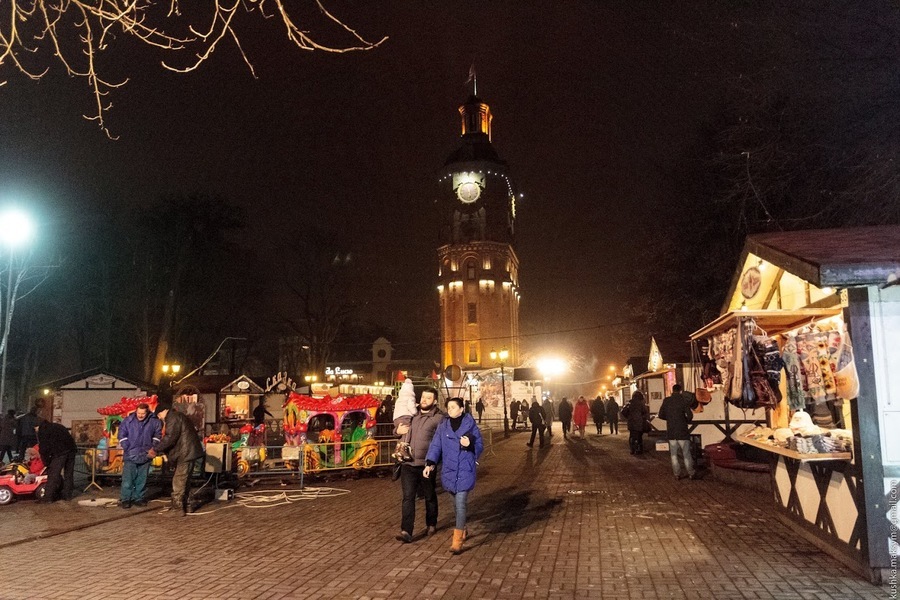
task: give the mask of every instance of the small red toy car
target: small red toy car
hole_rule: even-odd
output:
[[[34,475],[30,474],[27,467],[20,463],[10,463],[0,469],[0,505],[6,505],[15,500],[16,496],[32,494],[40,501],[44,496],[47,478],[45,473]]]

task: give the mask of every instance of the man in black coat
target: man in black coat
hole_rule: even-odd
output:
[[[77,447],[74,439],[68,430],[60,424],[44,420],[40,420],[35,428],[41,459],[46,467],[48,478],[45,489],[45,494],[41,502],[50,503],[60,499],[71,500],[73,496],[74,480],[74,464],[77,451]]]
[[[527,446],[532,447],[534,442],[536,433],[539,433],[539,438],[540,440],[539,447],[543,448],[545,444],[544,439],[545,424],[546,418],[544,411],[540,403],[534,401],[531,405],[528,412],[528,416],[531,423],[532,429],[530,440],[527,444]]]
[[[164,422],[164,436],[148,454],[152,457],[166,453],[170,466],[174,466],[172,486],[171,506],[165,510],[173,514],[193,512],[194,507],[190,500],[190,477],[196,461],[205,455],[198,433],[186,415],[173,409],[171,404],[160,401],[156,408],[156,416]]]
[[[691,408],[692,398],[683,392],[680,384],[674,384],[672,395],[664,399],[657,417],[666,421],[667,435],[673,472],[676,479],[682,479],[681,467],[678,456],[680,451],[683,458],[686,474],[692,479],[696,479],[696,471],[691,452],[689,426],[693,416]]]

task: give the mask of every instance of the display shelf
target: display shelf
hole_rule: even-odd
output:
[[[737,435],[733,438],[739,442],[770,452],[798,460],[802,462],[830,461],[837,460],[851,460],[853,455],[849,452],[822,453],[812,454],[801,453],[790,449],[777,446],[745,436]]]

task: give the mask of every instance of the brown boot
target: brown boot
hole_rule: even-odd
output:
[[[458,529],[454,529],[453,532],[452,544],[450,550],[454,554],[460,554],[462,550],[462,546],[464,537],[464,530]]]

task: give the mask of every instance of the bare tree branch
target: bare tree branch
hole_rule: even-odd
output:
[[[68,75],[87,81],[93,97],[94,110],[84,118],[95,122],[108,137],[114,137],[106,126],[105,117],[112,105],[105,96],[128,82],[127,76],[115,80],[101,74],[100,55],[118,41],[134,40],[150,49],[163,52],[162,68],[180,73],[188,73],[197,69],[209,58],[223,40],[231,39],[252,75],[256,77],[252,62],[242,46],[236,18],[239,10],[266,20],[278,15],[286,30],[288,41],[303,50],[341,53],[374,49],[387,40],[387,36],[372,43],[325,8],[321,0],[306,0],[341,34],[349,38],[345,45],[320,42],[298,24],[287,9],[290,0],[212,0],[205,9],[190,6],[190,15],[181,11],[177,0],[47,0],[10,0],[0,4],[0,10],[7,6],[6,18],[0,17],[0,68],[7,67],[33,80],[40,80],[54,63],[61,64]],[[0,80],[0,87],[6,84],[7,80]]]

